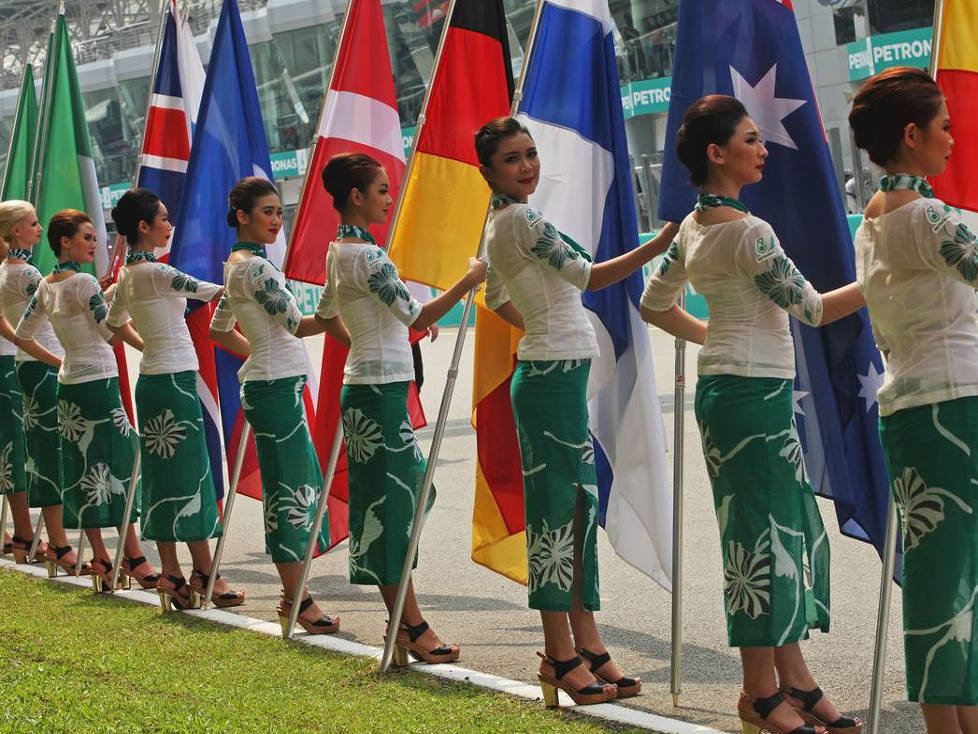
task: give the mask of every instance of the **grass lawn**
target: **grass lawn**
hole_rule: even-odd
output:
[[[0,732],[38,733],[117,732],[581,732],[625,731],[570,714],[545,710],[541,705],[415,673],[397,673],[381,679],[372,660],[338,655],[177,614],[163,615],[150,606],[94,596],[91,592],[60,584],[46,583],[6,569],[0,572]]]

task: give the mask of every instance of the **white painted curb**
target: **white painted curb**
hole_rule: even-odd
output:
[[[662,734],[725,734],[719,730],[669,718],[615,704],[600,704],[576,707],[565,693],[559,692],[561,706],[577,713],[612,722],[645,729]],[[512,680],[448,664],[427,665],[415,664],[410,667],[414,671],[457,682],[462,682],[526,699],[537,701],[541,699],[540,686]],[[275,637],[282,637],[280,624],[216,609],[189,610],[182,613],[221,624]],[[343,654],[381,659],[382,649],[326,635],[307,635],[300,633],[293,636],[293,642],[324,649]],[[19,565],[6,558],[0,558],[0,568],[7,568],[32,576],[84,588],[91,589],[91,580],[87,577],[58,576],[54,579],[47,579],[47,571],[43,565]],[[114,597],[153,606],[158,606],[158,596],[154,593],[139,590],[117,591]]]

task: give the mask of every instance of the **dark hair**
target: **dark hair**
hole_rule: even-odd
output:
[[[160,198],[153,192],[147,189],[137,188],[128,191],[120,198],[116,206],[112,209],[111,216],[120,234],[126,237],[128,244],[135,245],[139,238],[138,222],[145,222],[151,227],[154,220],[160,211]]]
[[[479,163],[487,167],[491,166],[491,159],[504,139],[523,133],[531,137],[529,130],[518,120],[512,117],[499,117],[488,122],[475,133],[474,141],[477,158]]]
[[[72,238],[84,223],[92,223],[91,218],[84,212],[74,209],[66,209],[56,213],[50,220],[46,232],[49,245],[56,256],[61,257],[61,239],[65,237]]]
[[[710,144],[725,145],[734,133],[737,125],[748,115],[747,110],[739,100],[726,95],[713,94],[702,97],[691,105],[686,112],[682,123],[677,132],[677,155],[679,159],[690,172],[690,182],[697,187],[701,186],[706,182],[708,175],[708,164],[706,150]]]
[[[249,214],[255,207],[257,199],[272,194],[278,195],[278,190],[272,182],[265,178],[254,176],[250,176],[241,179],[235,184],[228,195],[229,205],[229,210],[226,216],[228,227],[238,228],[237,211],[243,211]]]
[[[333,156],[323,169],[321,176],[324,188],[332,196],[334,209],[341,212],[346,208],[349,196],[354,188],[364,193],[382,167],[380,162],[368,155],[361,153],[346,153]]]
[[[907,125],[913,123],[922,128],[926,128],[938,114],[944,98],[940,89],[925,70],[908,67],[892,67],[870,78],[855,96],[849,116],[849,122],[854,134],[856,145],[867,152],[871,161],[880,166],[884,166],[895,157]]]

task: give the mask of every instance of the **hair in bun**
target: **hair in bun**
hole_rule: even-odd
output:
[[[707,180],[709,171],[706,150],[710,144],[725,145],[733,135],[737,126],[749,114],[743,104],[735,98],[726,95],[714,94],[702,97],[690,106],[677,133],[677,156],[690,173],[690,182],[697,187],[702,186]]]
[[[137,188],[128,191],[120,198],[116,206],[112,209],[111,216],[119,233],[125,237],[130,245],[135,245],[139,238],[138,224],[144,220],[150,227],[160,210],[160,199],[155,193],[147,189]]]
[[[237,211],[243,211],[248,214],[254,209],[258,199],[271,194],[278,195],[278,190],[272,182],[265,178],[254,176],[249,176],[239,180],[231,190],[228,197],[229,203],[229,210],[226,216],[226,220],[229,227],[238,228]]]
[[[328,162],[322,172],[322,180],[324,188],[333,197],[333,206],[336,210],[341,212],[345,209],[352,190],[356,189],[365,193],[370,184],[382,167],[380,162],[368,155],[361,153],[348,153],[334,156]]]

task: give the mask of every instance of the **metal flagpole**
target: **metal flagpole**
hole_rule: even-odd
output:
[[[57,16],[53,22],[48,47],[48,54],[45,60],[45,73],[42,85],[43,99],[37,134],[34,147],[28,198],[34,206],[38,206],[41,186],[43,177],[43,166],[44,156],[50,125],[51,112],[50,108],[53,82],[52,74],[54,65],[54,45],[54,34],[57,24]],[[64,11],[63,4],[59,2],[58,7],[58,15],[62,15]]]
[[[216,582],[226,540],[229,534],[229,528],[231,515],[237,494],[237,490],[247,447],[247,443],[251,433],[251,424],[245,419],[235,461],[230,489],[230,493],[227,497],[222,520],[223,524],[223,529],[215,550],[204,598],[201,603],[202,608],[211,600]]]
[[[131,525],[131,515],[135,501],[135,495],[139,480],[139,473],[141,469],[141,452],[136,452],[130,481],[122,523],[119,529],[119,540],[115,556],[109,592],[115,591],[121,570],[121,565],[124,555],[124,549],[126,536]]]
[[[870,704],[867,729],[867,734],[880,734],[879,722],[882,703],[882,690],[885,665],[887,631],[889,620],[889,610],[892,593],[893,578],[896,550],[897,526],[898,520],[896,507],[891,495],[888,505],[884,555],[880,586],[880,597],[877,622]]]
[[[321,494],[312,526],[304,560],[296,589],[293,594],[293,601],[288,619],[283,629],[283,636],[286,640],[291,639],[299,612],[300,602],[304,597],[304,591],[317,545],[316,541],[323,521],[327,506],[330,487],[334,477],[343,441],[342,418],[337,421],[333,443]]]
[[[326,106],[330,91],[336,72],[336,68],[348,25],[353,3],[359,0],[350,0],[345,11],[333,57],[329,81],[326,88],[315,130],[315,136],[310,145],[308,159],[311,161],[319,139],[326,110]],[[311,168],[307,167],[303,180],[298,199],[300,203],[304,200],[305,190],[309,183]],[[282,263],[287,263],[295,235],[295,227],[292,227],[286,252]]]
[[[79,538],[76,555],[75,573],[75,577],[79,577],[81,571],[82,563],[81,559],[85,549],[87,537],[84,529],[79,530]]]
[[[882,702],[882,690],[885,667],[886,647],[896,550],[898,515],[892,493],[888,498],[888,505],[884,552],[882,565],[871,690],[871,694],[867,726],[867,734],[879,734]],[[939,59],[944,6],[944,0],[937,0],[934,10],[932,50],[930,64],[931,77],[936,77]]]
[[[414,557],[418,549],[425,511],[433,480],[433,476],[447,420],[470,316],[474,302],[476,289],[472,289],[467,296],[443,395],[428,457],[426,470],[416,509],[399,585],[390,616],[384,649],[379,668],[382,673],[388,670],[392,660],[396,637],[410,580]],[[522,95],[522,84],[533,46],[543,0],[537,0],[524,60],[511,105],[511,115],[517,112]],[[449,12],[439,47],[440,52],[451,23],[452,16]],[[481,257],[485,246],[485,229],[484,225],[478,252]],[[412,156],[420,136],[421,117],[419,115],[419,130],[416,134],[412,148]],[[490,210],[487,206],[486,219]],[[431,92],[432,82],[427,93]],[[390,232],[395,232],[392,225]]]
[[[29,549],[28,558],[28,563],[33,562],[40,540],[40,535],[42,527],[44,527],[44,519],[43,512],[40,512],[37,521],[35,525],[33,538]]]
[[[685,380],[685,360],[686,340],[676,337],[675,344],[674,434],[673,498],[674,504],[673,515],[672,578],[671,622],[671,672],[670,685],[674,706],[678,706],[681,688],[682,594],[683,510],[683,483]],[[685,307],[685,292],[677,303],[681,309]]]
[[[9,511],[9,503],[8,498],[5,494],[2,498],[2,506],[0,506],[0,542],[2,542],[6,534],[7,522]]]

